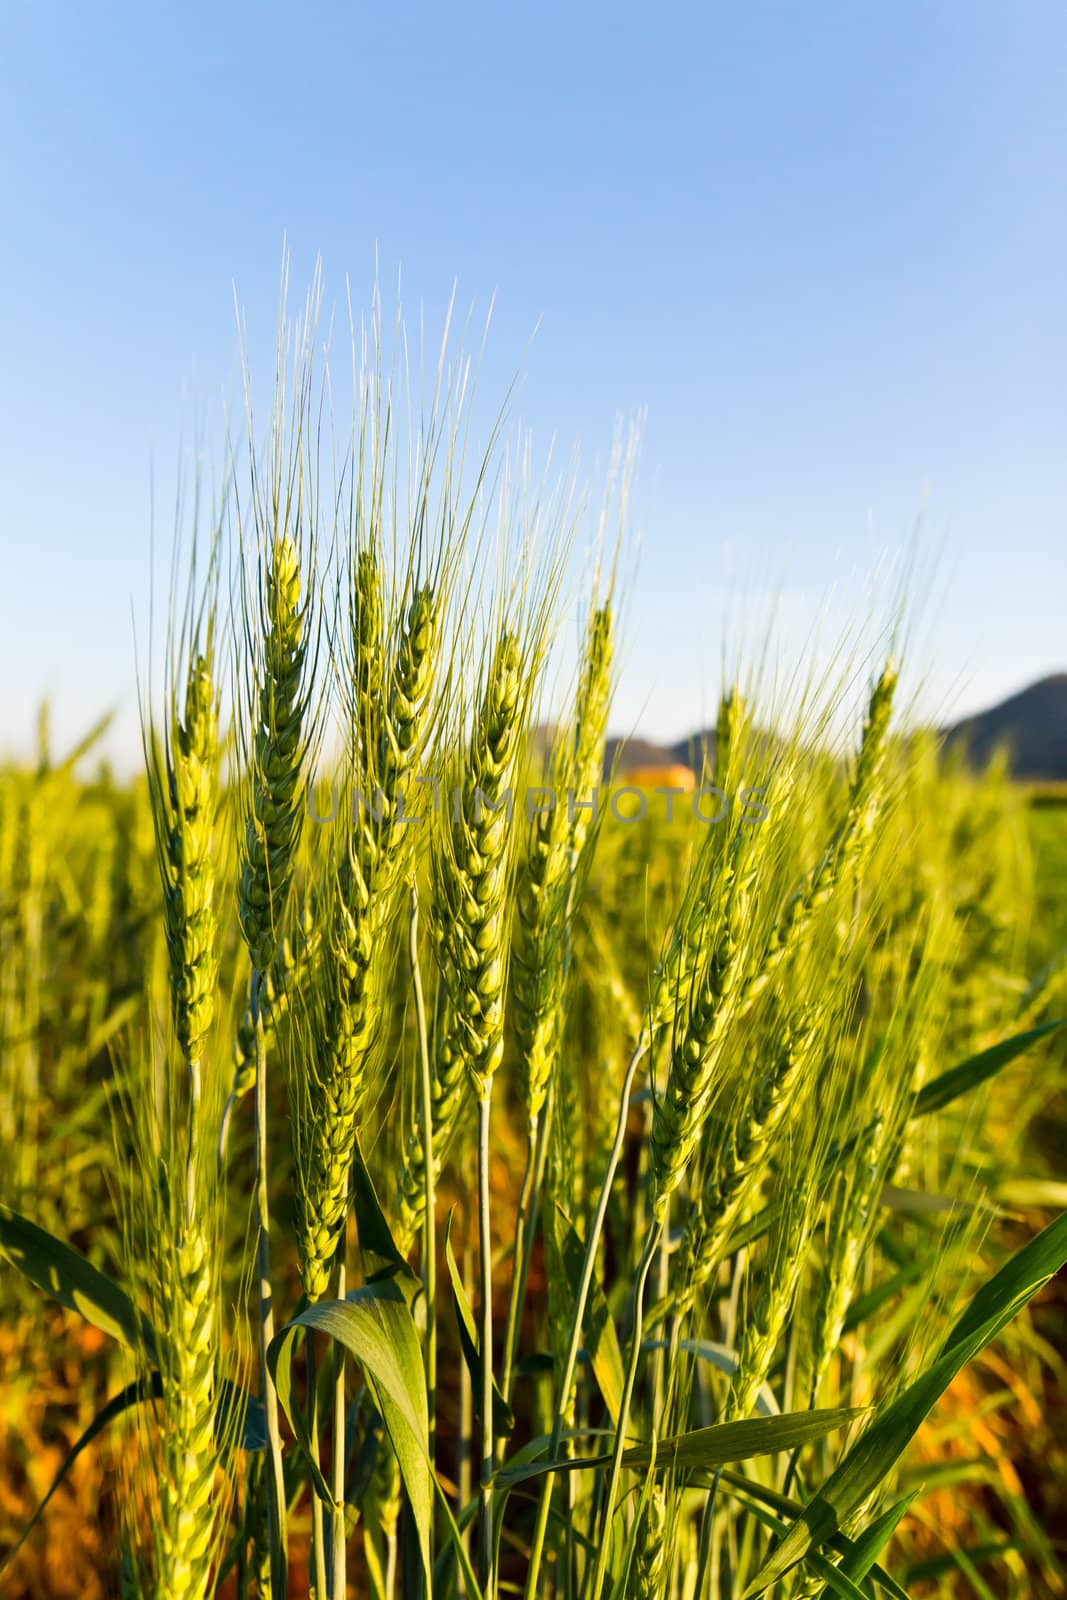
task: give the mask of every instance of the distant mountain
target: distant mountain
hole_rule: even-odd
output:
[[[640,769],[646,772],[659,768],[686,767],[698,774],[705,766],[705,752],[708,767],[713,769],[716,732],[714,726],[694,733],[671,744],[661,744],[641,738],[629,739],[610,738],[606,741],[605,764],[605,776],[610,772],[617,759],[619,776]],[[749,755],[765,747],[757,742],[749,747]],[[762,735],[764,741],[773,741],[773,735]]]
[[[1011,769],[1017,777],[1028,780],[1067,781],[1067,673],[1058,673],[1043,679],[985,711],[962,720],[941,730],[946,742],[964,746],[970,760],[981,765],[1003,744],[1011,753]],[[685,765],[699,769],[701,749],[714,744],[714,729],[708,729],[668,745],[640,738],[630,740],[608,739],[604,769],[609,772],[617,758],[620,774],[637,769]]]
[[[609,772],[618,762],[618,770],[623,773],[639,768],[665,767],[679,764],[692,765],[689,742],[684,740],[674,745],[661,744],[641,737],[635,737],[630,739],[608,738],[605,750],[605,772]]]
[[[639,737],[628,739],[608,738],[605,751],[605,774],[616,766],[621,775],[637,769],[667,768],[681,764],[697,770],[701,764],[700,755],[706,741],[714,742],[714,728],[672,744],[662,744]]]
[[[964,746],[970,759],[977,764],[984,763],[1002,744],[1010,750],[1011,768],[1016,777],[1031,780],[1067,781],[1067,673],[1058,673],[1042,679],[985,711],[961,720],[943,731],[947,742]]]

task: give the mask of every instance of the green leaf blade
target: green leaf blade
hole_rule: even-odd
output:
[[[475,1411],[479,1413],[482,1388],[482,1363],[480,1347],[472,1310],[451,1244],[451,1231],[455,1208],[453,1208],[446,1223],[445,1240],[446,1263],[450,1277],[453,1302],[462,1351],[471,1379],[471,1392]],[[514,1431],[514,1415],[493,1377],[492,1382],[492,1406],[494,1431],[497,1437],[508,1437]]]
[[[127,1293],[87,1260],[81,1253],[8,1206],[0,1202],[0,1252],[35,1285],[101,1331],[141,1353],[154,1365],[160,1365],[160,1341],[148,1318],[137,1309]]]
[[[1067,1025],[1067,1017],[1038,1025],[966,1059],[922,1087],[916,1097],[912,1115],[918,1117],[938,1111],[955,1099],[977,1088],[1041,1039]]]
[[[937,1359],[866,1430],[802,1512],[781,1544],[772,1552],[745,1594],[750,1598],[761,1594],[816,1547],[827,1541],[881,1483],[958,1372],[999,1333],[1036,1292],[1067,1260],[1067,1216],[1065,1212],[1006,1263],[974,1297],[951,1331]]]
[[[431,1573],[430,1537],[435,1487],[428,1455],[428,1408],[422,1357],[415,1325],[403,1294],[391,1278],[355,1290],[342,1301],[322,1301],[308,1307],[282,1329],[268,1349],[267,1362],[283,1407],[312,1464],[319,1493],[331,1498],[311,1453],[301,1407],[293,1407],[289,1381],[284,1368],[279,1382],[279,1358],[284,1344],[301,1328],[320,1331],[341,1345],[363,1366],[393,1446],[416,1523],[420,1553],[428,1581]]]

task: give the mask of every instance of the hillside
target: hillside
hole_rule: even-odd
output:
[[[1012,770],[1017,777],[1033,780],[1067,781],[1067,673],[1058,673],[1040,680],[985,711],[960,721],[944,730],[947,742],[964,745],[972,761],[982,765],[1002,744],[1010,748]]]

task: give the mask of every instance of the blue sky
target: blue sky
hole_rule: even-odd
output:
[[[121,708],[116,748],[135,748],[133,622],[147,610],[150,468],[167,485],[192,415],[218,418],[239,397],[232,283],[247,313],[254,366],[272,342],[283,235],[299,288],[322,255],[327,305],[368,304],[378,258],[386,290],[401,266],[408,315],[438,326],[453,283],[479,318],[497,296],[483,393],[497,394],[521,361],[516,413],[540,442],[578,443],[588,472],[607,456],[617,416],[646,411],[635,518],[642,540],[618,704],[618,726],[674,737],[699,722],[718,690],[722,617],[731,591],[781,587],[800,632],[834,583],[855,581],[913,536],[939,574],[926,659],[932,705],[973,709],[1067,663],[1067,11],[1058,2],[641,6],[55,5],[6,7],[0,29],[0,297],[4,326],[0,363],[1,745],[27,742],[38,697],[51,693],[58,738],[72,738],[107,704]]]

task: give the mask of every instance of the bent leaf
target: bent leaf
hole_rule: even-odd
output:
[[[846,1600],[870,1600],[841,1567],[835,1567],[832,1563],[817,1552],[811,1551],[806,1559],[813,1571],[823,1578],[826,1585],[823,1595],[835,1594]]]
[[[800,1503],[728,1469],[724,1469],[715,1474],[714,1483],[737,1497],[762,1522],[780,1537],[786,1533],[787,1526],[775,1512],[792,1517],[798,1516],[802,1510]],[[871,1560],[867,1569],[869,1576],[895,1600],[911,1600],[906,1592],[875,1560]],[[858,1545],[839,1532],[828,1541],[831,1548],[846,1558],[835,1572],[852,1569],[848,1564],[856,1557]],[[867,1532],[873,1533],[873,1526]]]
[[[795,1412],[712,1425],[658,1441],[654,1450],[651,1444],[643,1444],[626,1451],[622,1459],[625,1467],[682,1470],[712,1467],[797,1448],[843,1426],[863,1414],[863,1408],[834,1408]]]
[[[855,1584],[861,1583],[875,1566],[879,1555],[888,1543],[902,1519],[917,1496],[917,1490],[896,1503],[871,1522],[865,1530],[853,1539],[851,1547],[835,1571]],[[830,1586],[824,1591],[821,1600],[829,1600]]]
[[[357,1135],[354,1139],[354,1152],[352,1174],[353,1208],[356,1216],[359,1244],[368,1283],[392,1276],[398,1276],[417,1285],[419,1281],[417,1275],[399,1250],[379,1201]]]
[[[136,1350],[143,1350],[151,1363],[160,1364],[159,1338],[147,1317],[137,1309],[127,1293],[87,1260],[79,1251],[0,1202],[0,1252],[32,1282],[64,1306],[79,1313],[90,1324]]]
[[[279,1354],[300,1328],[319,1330],[343,1346],[362,1366],[393,1445],[416,1524],[420,1553],[428,1582],[431,1570],[429,1533],[433,1515],[434,1481],[427,1455],[428,1411],[422,1359],[415,1325],[401,1291],[391,1278],[364,1286],[350,1293],[343,1301],[322,1301],[308,1307],[282,1329],[267,1351],[268,1368],[289,1421],[308,1456],[317,1493],[331,1505],[332,1496],[311,1449],[302,1407],[292,1405],[290,1372],[279,1364]]]

